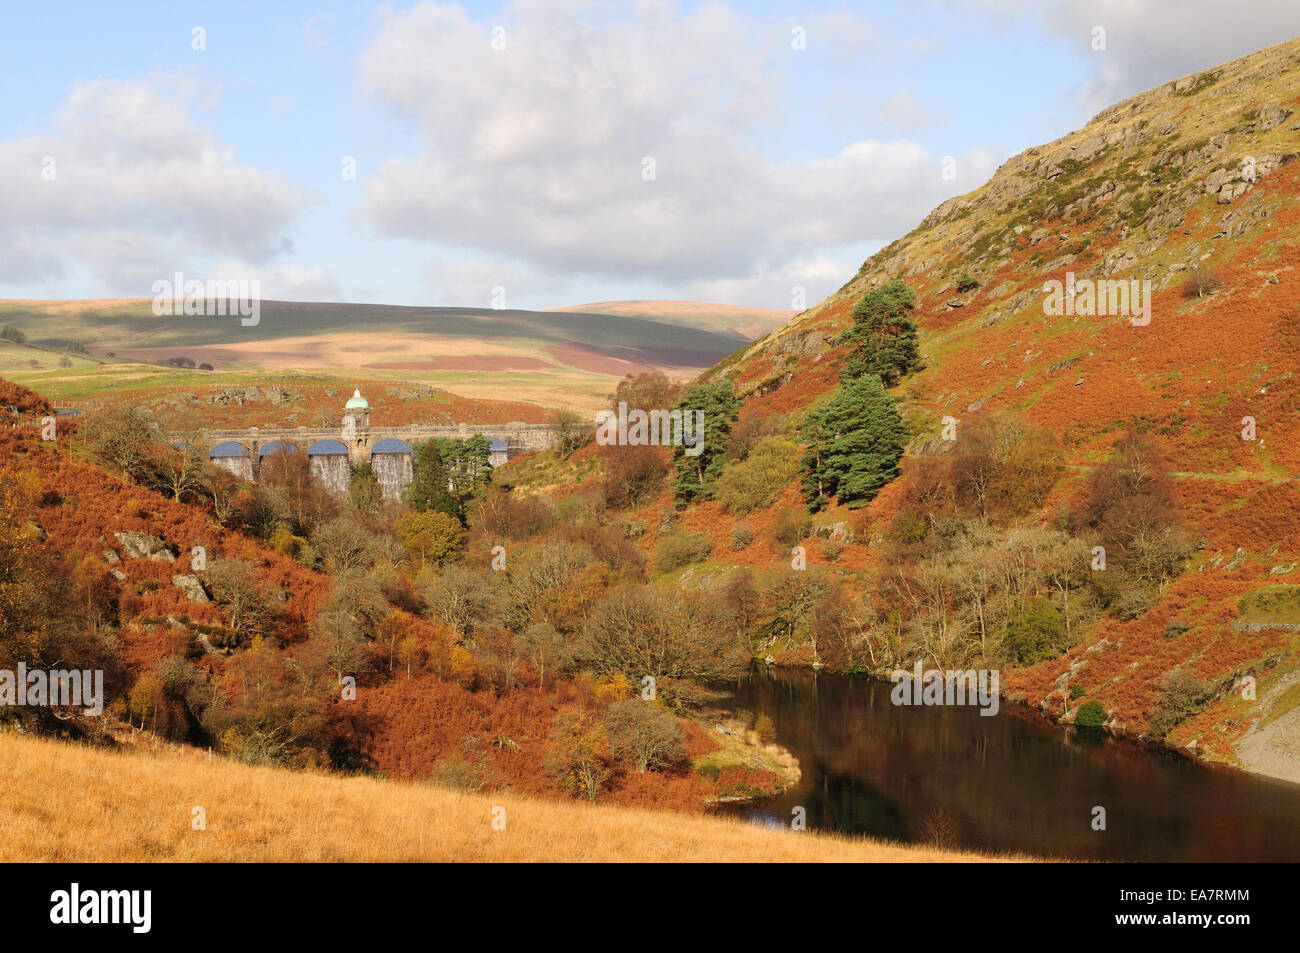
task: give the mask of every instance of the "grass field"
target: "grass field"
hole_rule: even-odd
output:
[[[0,861],[116,862],[159,861],[592,861],[873,862],[982,861],[991,858],[919,847],[908,847],[815,833],[771,830],[742,821],[563,801],[534,800],[506,795],[473,794],[366,778],[341,778],[242,765],[189,749],[108,750],[0,731]],[[196,808],[202,808],[205,829],[195,829]],[[504,830],[493,829],[494,810],[504,821]]]

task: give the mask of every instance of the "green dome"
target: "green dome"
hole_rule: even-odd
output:
[[[356,389],[352,398],[348,400],[345,406],[345,410],[369,410],[369,405],[367,400],[361,396],[359,389]]]

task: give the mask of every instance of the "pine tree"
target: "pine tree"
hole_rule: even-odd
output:
[[[404,499],[417,512],[437,511],[465,522],[461,504],[449,490],[449,478],[437,444],[431,440],[420,445],[416,451],[413,463],[413,479],[404,492]]]
[[[732,426],[738,414],[741,402],[735,398],[731,381],[717,381],[688,387],[675,409],[682,411],[683,422],[697,420],[696,412],[702,413],[703,426],[702,433],[696,433],[692,423],[690,433],[698,441],[702,441],[702,449],[694,455],[687,454],[686,449],[694,450],[698,443],[692,446],[678,445],[673,448],[677,475],[673,485],[675,497],[680,505],[713,498],[717,490],[716,483],[724,468],[724,458]]]
[[[893,401],[877,375],[870,374],[841,384],[831,401],[823,408],[809,415],[804,425],[804,435],[808,448],[802,460],[805,475],[803,486],[809,508],[816,512],[833,496],[853,509],[869,502],[883,486],[897,475],[908,431]]]
[[[878,375],[886,387],[893,387],[902,377],[921,368],[916,325],[910,315],[917,302],[917,295],[900,279],[894,279],[866,293],[854,308],[852,325],[839,336],[838,343],[850,343],[856,346],[842,372],[842,380],[852,380],[867,374]]]
[[[477,492],[490,484],[492,473],[490,458],[490,441],[479,433],[465,439],[439,439],[437,444],[453,493],[463,503]]]

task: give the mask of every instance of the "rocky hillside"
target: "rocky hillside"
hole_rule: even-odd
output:
[[[891,389],[911,433],[903,475],[921,473],[960,443],[940,439],[945,416],[959,429],[1000,410],[1018,415],[1051,434],[1056,482],[1042,508],[1026,522],[1054,531],[1067,504],[1125,433],[1145,434],[1165,456],[1189,555],[1138,610],[1099,612],[1048,661],[1004,667],[1003,687],[1054,717],[1074,721],[1081,696],[1100,705],[1111,730],[1154,738],[1209,758],[1300,781],[1300,696],[1296,634],[1300,627],[1300,520],[1300,418],[1295,377],[1300,364],[1300,100],[1300,41],[1291,41],[1143,93],[1103,111],[1079,131],[1011,158],[984,187],[945,202],[905,236],[873,256],[841,290],[711,370],[702,381],[729,380],[744,403],[740,418],[801,421],[834,392],[849,349],[836,343],[863,294],[897,277],[915,291],[923,368]],[[909,491],[900,478],[852,520],[839,506],[819,514],[812,530],[851,541],[823,552],[810,544],[809,567],[826,569],[859,598],[882,600],[884,574],[901,549],[891,545],[891,524]],[[716,567],[788,563],[789,548],[766,554],[725,541],[734,521],[714,501],[688,508],[666,523],[713,538],[715,554],[693,571],[697,580]],[[1085,281],[1150,282],[1150,317],[1086,306],[1049,314],[1049,281],[1083,289]],[[800,505],[796,480],[772,506],[746,518],[746,531],[761,535],[780,510]],[[876,607],[902,635],[917,619],[919,595],[911,610],[902,598]],[[946,632],[962,613],[956,588],[930,601]],[[665,493],[630,515],[650,523],[643,545],[654,545],[654,517],[671,499]],[[1073,595],[1044,580],[1042,590],[1070,614]],[[943,569],[936,553],[916,563],[919,579]],[[1180,696],[1174,674],[1197,686]]]
[[[713,370],[736,381],[741,392],[762,396],[838,357],[832,341],[862,293],[890,278],[901,277],[922,297],[917,316],[929,372],[916,377],[905,396],[915,425],[938,427],[939,415],[992,405],[1033,407],[1083,428],[1072,443],[1086,450],[1088,432],[1146,418],[1181,425],[1227,395],[1224,417],[1251,409],[1271,425],[1262,447],[1242,447],[1235,420],[1205,435],[1226,469],[1295,470],[1298,457],[1286,438],[1288,387],[1267,388],[1291,375],[1278,359],[1295,356],[1295,345],[1283,316],[1295,313],[1300,277],[1295,275],[1295,198],[1300,142],[1300,42],[1292,41],[1142,94],[1102,111],[1084,129],[1009,159],[985,186],[936,207],[915,230],[874,255],[841,290]],[[1126,320],[1071,315],[1053,320],[1044,314],[1044,282],[1064,279],[1068,271],[1080,278],[1149,279],[1155,293],[1153,322],[1138,330]],[[1188,300],[1184,294],[1189,272],[1213,268],[1221,284],[1212,294]],[[1204,462],[1207,448],[1199,433],[1181,449],[1184,464]],[[979,285],[965,293],[957,287],[964,272]],[[808,403],[818,392],[800,386]]]

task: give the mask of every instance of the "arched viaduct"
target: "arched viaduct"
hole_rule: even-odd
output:
[[[548,448],[557,437],[550,425],[513,422],[505,424],[413,425],[397,427],[370,426],[370,407],[358,391],[348,403],[339,428],[288,428],[202,429],[188,439],[195,439],[212,462],[246,480],[257,480],[264,459],[276,453],[306,453],[318,478],[332,491],[345,493],[353,471],[365,463],[373,466],[386,495],[395,499],[412,477],[413,446],[437,438],[462,439],[478,434],[491,440],[490,461],[494,467],[521,453]]]

